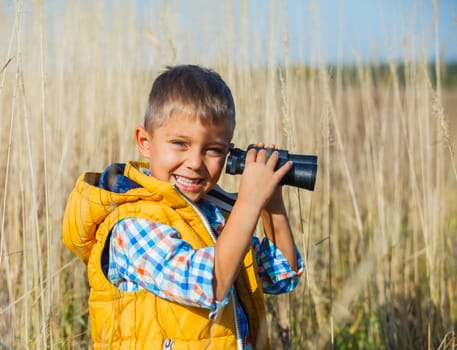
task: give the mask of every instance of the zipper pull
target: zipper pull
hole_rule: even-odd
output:
[[[165,341],[162,349],[165,350],[171,350],[173,347],[174,343],[172,339],[168,338]]]

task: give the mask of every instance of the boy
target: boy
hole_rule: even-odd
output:
[[[183,65],[166,69],[153,83],[143,126],[135,128],[135,138],[138,150],[150,163],[133,162],[112,165],[101,174],[89,173],[81,175],[69,199],[64,218],[63,233],[64,243],[88,265],[88,275],[91,288],[89,302],[91,331],[95,349],[269,349],[262,292],[275,293],[287,292],[295,288],[304,266],[294,243],[278,182],[292,167],[290,161],[275,171],[278,155],[275,151],[269,158],[264,150],[252,149],[248,151],[237,197],[234,205],[217,184],[230,148],[235,125],[235,108],[231,91],[216,72],[198,66]],[[253,234],[261,217],[266,237],[261,243]]]

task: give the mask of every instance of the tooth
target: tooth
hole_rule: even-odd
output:
[[[178,176],[176,176],[177,181],[186,185],[190,185],[198,183],[198,180],[193,180],[185,178]]]

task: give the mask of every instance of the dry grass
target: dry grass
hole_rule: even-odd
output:
[[[412,60],[405,54],[403,71],[392,61],[388,72],[360,63],[354,76],[348,77],[341,67],[333,69],[317,66],[313,69],[289,65],[286,48],[272,45],[265,55],[270,58],[263,68],[250,63],[248,40],[240,42],[240,62],[231,51],[222,51],[211,64],[229,83],[237,101],[238,127],[234,140],[239,147],[261,140],[272,141],[296,153],[319,154],[319,173],[315,193],[286,188],[291,219],[307,269],[296,292],[268,300],[272,337],[276,348],[449,349],[456,348],[457,223],[455,137],[456,92],[442,88],[431,79],[431,71],[423,60]],[[88,348],[86,268],[61,245],[60,227],[66,198],[80,172],[102,169],[111,162],[137,158],[132,130],[140,122],[146,97],[154,76],[165,65],[183,62],[210,64],[200,50],[180,49],[174,9],[163,5],[149,8],[152,24],[145,26],[126,5],[109,6],[105,1],[93,6],[80,1],[48,11],[41,2],[25,3],[18,1],[8,7],[9,15],[0,19],[3,49],[0,76],[0,204],[0,311],[0,349]],[[232,13],[227,10],[225,41],[227,48],[235,48]],[[229,189],[235,190],[237,178],[224,176],[222,182]],[[285,64],[279,68],[272,59],[277,51],[285,56]],[[271,33],[284,30],[280,20],[272,25]],[[240,29],[248,33],[248,24],[242,21]],[[252,38],[250,45],[258,46],[260,38]]]

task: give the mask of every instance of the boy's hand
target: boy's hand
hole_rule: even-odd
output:
[[[258,150],[254,149],[250,149],[246,154],[245,167],[241,179],[240,187],[237,199],[249,202],[249,204],[260,209],[274,210],[275,204],[282,207],[282,194],[281,187],[278,185],[281,180],[292,167],[292,162],[288,161],[278,169],[275,170],[279,157],[279,152],[273,152],[269,158],[267,152],[262,149]],[[261,148],[265,147],[264,143],[255,144],[256,147]],[[269,144],[266,148],[275,148],[275,144]]]
[[[262,215],[266,235],[285,255],[294,270],[296,266],[296,260],[293,239],[282,199],[282,193],[279,184],[281,180],[292,167],[292,162],[288,161],[278,169],[275,170],[279,157],[279,152],[273,152],[269,158],[265,149],[258,150],[253,148],[247,151],[244,168],[241,178],[238,196],[225,226],[216,242],[215,248],[214,287],[216,299],[221,300],[226,296],[237,275],[245,255],[251,243],[251,239],[260,216]],[[263,148],[264,144],[258,143],[256,147]],[[275,145],[268,145],[268,148],[275,148]]]

